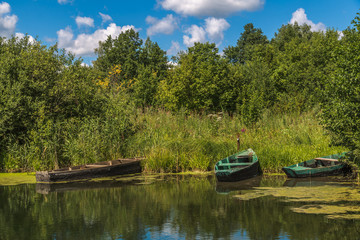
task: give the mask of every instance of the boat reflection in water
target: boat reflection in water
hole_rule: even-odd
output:
[[[327,219],[323,214],[299,214],[291,209],[300,207],[304,204],[297,202],[285,202],[283,197],[265,196],[261,192],[281,190],[291,190],[291,195],[296,189],[282,186],[286,180],[286,176],[265,176],[229,184],[217,184],[214,175],[185,176],[139,175],[70,183],[57,183],[45,185],[25,184],[10,186],[0,186],[0,239],[34,240],[43,239],[75,239],[79,240],[98,239],[225,239],[324,239],[328,240],[349,239],[359,239],[360,220]],[[324,189],[330,193],[336,188],[342,202],[330,203],[334,205],[343,204],[346,200],[349,206],[360,206],[359,188],[350,187],[332,187]],[[252,192],[259,192],[259,197],[241,200],[233,196]],[[215,186],[220,191],[230,191],[229,194],[220,194],[214,190]],[[318,189],[314,189],[310,194],[318,194]],[[39,191],[49,194],[38,194]],[[310,188],[305,187],[305,192]]]
[[[316,177],[312,178],[310,177],[308,178],[295,178],[287,179],[284,184],[283,186],[286,187],[313,187],[317,186],[334,185],[343,185],[341,186],[347,185],[351,185],[354,183],[350,181],[349,183],[344,182],[346,179],[339,177]]]
[[[257,176],[252,178],[240,181],[234,182],[217,182],[216,185],[216,192],[221,193],[228,193],[232,191],[245,190],[249,190],[255,187],[259,187],[262,179],[263,177],[261,176]]]

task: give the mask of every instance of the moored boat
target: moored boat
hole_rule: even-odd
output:
[[[338,160],[345,156],[346,153],[341,153],[339,154],[335,154],[323,157],[316,158],[286,167],[283,167],[282,169],[288,177],[292,178],[315,177],[321,177],[338,175],[344,173],[345,170],[347,170],[347,164]]]
[[[140,162],[145,158],[128,158],[122,159],[100,162],[96,163],[59,169],[51,171],[36,171],[36,182],[50,182],[69,181],[83,179],[95,178],[113,176],[126,174],[137,173],[141,172],[141,167]]]
[[[215,168],[215,173],[216,177],[219,182],[233,182],[242,180],[250,178],[258,175],[261,173],[260,166],[257,155],[255,153],[252,149],[248,149],[225,158],[216,163]]]

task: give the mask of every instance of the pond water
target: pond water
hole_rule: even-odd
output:
[[[202,176],[163,175],[151,176],[134,175],[136,176],[83,182],[50,184],[24,184],[12,186],[0,186],[0,239],[175,239],[328,239],[359,239],[360,233],[360,188],[353,184],[345,184],[326,180],[286,181],[286,177],[260,177],[232,184],[218,184],[212,175]]]

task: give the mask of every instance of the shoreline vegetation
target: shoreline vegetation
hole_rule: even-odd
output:
[[[324,155],[343,152],[347,150],[344,146],[330,146],[331,137],[318,122],[315,111],[298,114],[294,113],[290,115],[273,115],[267,112],[256,124],[249,126],[244,125],[238,117],[219,114],[204,115],[188,114],[181,112],[174,114],[167,111],[153,111],[149,110],[144,112],[139,111],[133,125],[137,126],[137,132],[128,139],[126,148],[128,156],[146,156],[143,166],[144,172],[153,173],[203,172],[212,171],[216,162],[227,156],[237,152],[237,132],[240,137],[240,150],[252,147],[258,156],[264,173],[282,173],[281,168],[303,161]],[[83,150],[93,147],[91,141]],[[91,139],[101,138],[102,136],[91,135]]]
[[[95,52],[98,58],[89,66],[84,65],[81,59],[55,45],[48,47],[37,41],[30,42],[28,37],[0,38],[0,172],[30,172],[111,160],[126,157],[145,156],[144,171],[150,173],[206,172],[213,169],[215,162],[237,152],[237,134],[240,134],[240,150],[252,148],[257,154],[264,173],[280,173],[282,167],[317,157],[348,151],[352,153],[347,160],[354,166],[360,163],[360,106],[357,102],[360,98],[360,65],[358,54],[360,50],[360,13],[354,19],[351,26],[340,33],[334,29],[329,29],[325,32],[314,32],[309,25],[288,24],[281,26],[270,41],[253,23],[246,24],[235,46],[227,46],[221,55],[215,43],[198,43],[179,53],[169,61],[166,52],[148,38],[144,42],[133,28],[101,42]]]

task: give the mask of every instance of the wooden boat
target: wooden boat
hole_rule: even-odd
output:
[[[248,149],[237,153],[217,162],[215,166],[215,172],[218,182],[233,182],[242,180],[250,178],[258,175],[261,173],[260,166],[257,155],[255,153],[252,149]]]
[[[329,176],[338,175],[344,172],[347,168],[347,164],[339,161],[340,158],[344,157],[346,153],[339,154],[335,154],[323,157],[316,158],[303,162],[293,165],[287,167],[283,167],[282,169],[288,177],[292,178],[315,177],[322,177]]]
[[[83,179],[95,178],[127,174],[136,173],[141,172],[141,168],[140,163],[144,158],[128,158],[126,159],[121,159],[109,161],[100,162],[96,163],[59,169],[51,171],[40,171],[36,172],[36,182],[48,182],[69,181]]]

